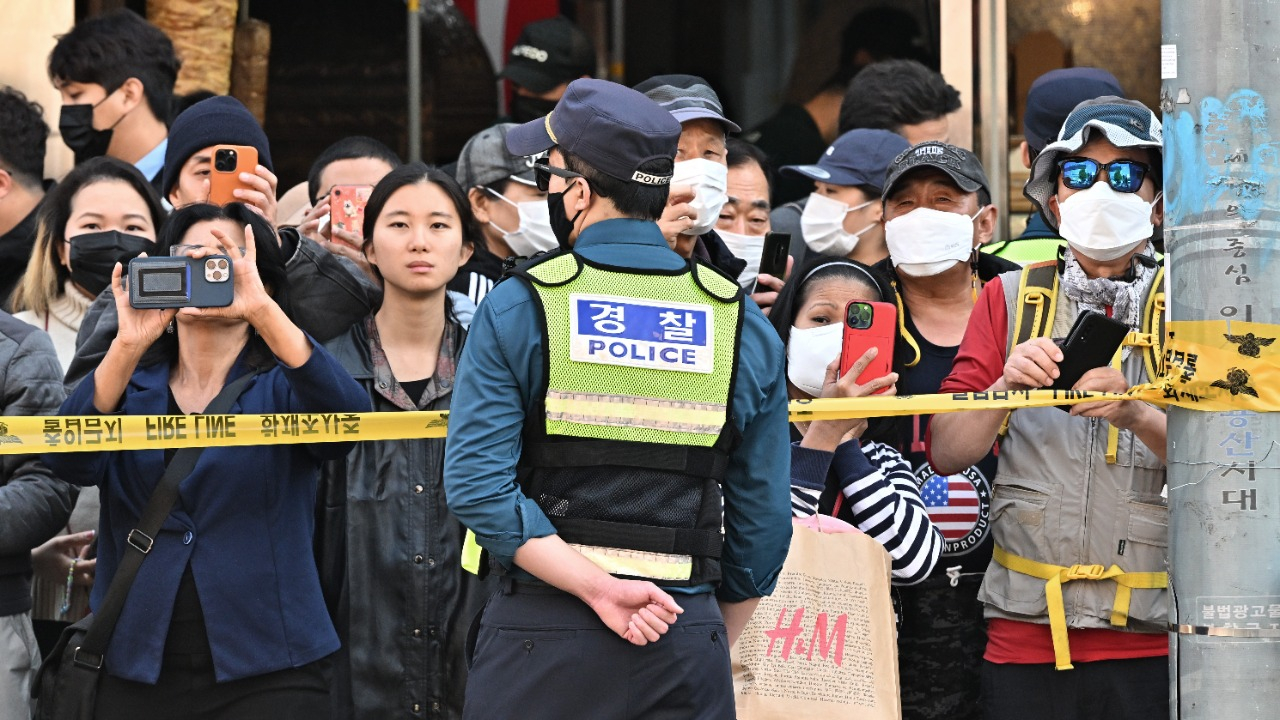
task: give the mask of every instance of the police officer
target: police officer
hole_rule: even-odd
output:
[[[759,598],[773,589],[790,541],[787,414],[783,348],[764,317],[729,278],[672,252],[655,222],[664,209],[681,127],[669,113],[634,90],[602,80],[575,80],[550,115],[511,130],[505,142],[515,155],[551,154],[536,169],[562,250],[518,269],[487,296],[475,318],[459,365],[445,466],[445,489],[450,508],[475,534],[504,581],[474,628],[465,717],[733,718],[734,704],[728,650]]]

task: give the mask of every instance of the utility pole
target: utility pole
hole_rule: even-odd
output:
[[[1280,124],[1271,124],[1271,106],[1280,109],[1280,5],[1259,0],[1162,0],[1161,108],[1165,139],[1165,230],[1172,320],[1280,323],[1280,290],[1271,263],[1280,259],[1280,192]],[[1280,718],[1280,444],[1280,417],[1275,413],[1207,412],[1170,407],[1168,429],[1169,450],[1171,714],[1174,720]]]
[[[407,0],[407,37],[408,119],[407,123],[408,147],[408,160],[413,163],[422,160],[422,60],[421,45],[422,21],[421,0]]]

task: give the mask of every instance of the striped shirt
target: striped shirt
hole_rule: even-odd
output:
[[[793,517],[805,517],[817,513],[820,496],[829,481],[839,487],[852,515],[852,524],[884,546],[892,558],[892,573],[895,585],[911,585],[926,579],[939,559],[944,542],[943,536],[929,518],[910,467],[896,450],[883,444],[872,443],[862,446],[855,440],[840,445],[834,453],[800,447],[798,443],[792,443],[791,484]]]

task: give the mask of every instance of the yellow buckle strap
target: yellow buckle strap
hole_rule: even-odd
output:
[[[1005,568],[1018,573],[1045,580],[1045,591],[1055,658],[1055,666],[1059,671],[1072,669],[1062,589],[1064,583],[1079,580],[1094,581],[1115,580],[1117,587],[1110,623],[1115,626],[1127,626],[1131,589],[1162,589],[1167,587],[1167,572],[1126,572],[1114,564],[1108,568],[1098,565],[1074,565],[1069,568],[1035,561],[1011,553],[996,545],[993,549],[993,559]]]

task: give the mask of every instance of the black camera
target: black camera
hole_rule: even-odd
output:
[[[126,282],[131,306],[137,309],[155,309],[193,307],[224,307],[231,304],[233,297],[233,262],[226,255],[213,255],[201,258],[182,257],[141,257],[130,260]]]
[[[237,167],[238,159],[236,150],[232,148],[220,148],[215,151],[214,158],[214,167],[217,172],[234,172]]]

